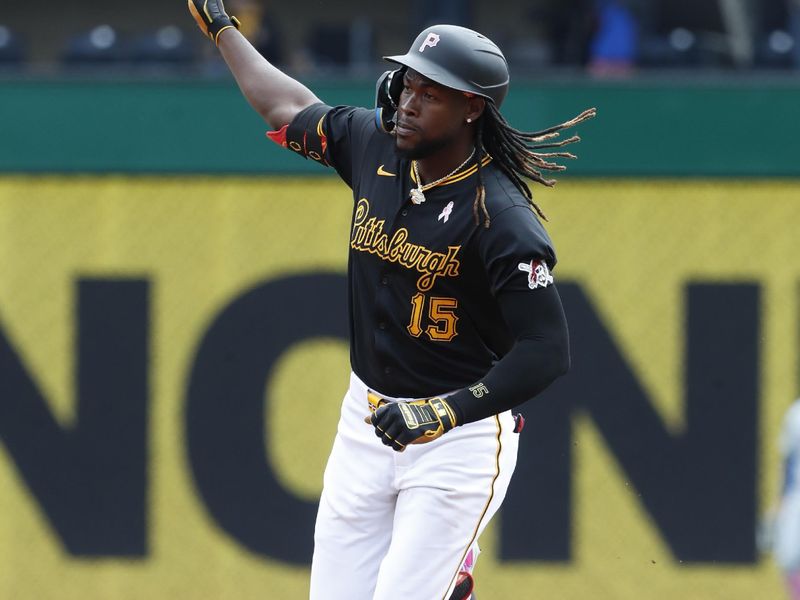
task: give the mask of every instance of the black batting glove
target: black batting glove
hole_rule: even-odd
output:
[[[451,407],[444,399],[436,397],[428,399],[407,402],[403,401],[381,404],[377,410],[365,419],[366,423],[373,425],[376,434],[384,444],[399,452],[403,452],[408,444],[416,444],[427,443],[436,439],[456,426],[456,417]]]
[[[226,29],[231,28],[240,29],[240,21],[234,16],[230,16],[225,12],[225,8],[222,0],[188,0],[188,8],[202,32],[206,35],[218,45],[219,35]]]

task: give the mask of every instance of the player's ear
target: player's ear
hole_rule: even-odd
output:
[[[486,100],[482,97],[473,95],[468,98],[467,113],[465,119],[468,123],[474,123],[482,115],[486,105]]]

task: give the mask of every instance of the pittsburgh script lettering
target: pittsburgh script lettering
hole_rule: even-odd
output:
[[[384,260],[398,263],[407,268],[419,271],[422,275],[417,282],[417,288],[423,292],[430,291],[437,277],[458,277],[460,264],[456,258],[461,246],[448,246],[447,253],[435,252],[423,246],[408,241],[409,233],[407,229],[401,227],[390,236],[384,230],[385,221],[369,216],[369,202],[362,198],[357,205],[350,245],[355,250],[368,252],[377,255]]]

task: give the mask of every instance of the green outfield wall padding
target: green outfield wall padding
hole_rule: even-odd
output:
[[[137,81],[9,80],[0,82],[0,173],[40,172],[83,173],[123,172],[142,173],[272,173],[303,174],[324,172],[317,166],[275,146],[263,136],[267,127],[248,105],[232,80]],[[502,112],[517,127],[534,131],[567,120],[586,107],[597,106],[598,118],[576,128],[583,141],[575,149],[580,158],[570,166],[569,174],[599,176],[800,176],[800,121],[794,113],[800,104],[800,80],[755,81],[726,79],[715,82],[655,81],[597,82],[589,80],[533,82],[514,82]],[[375,91],[372,81],[308,84],[327,104],[371,105]]]

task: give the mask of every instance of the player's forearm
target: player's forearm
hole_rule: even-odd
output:
[[[321,101],[305,86],[281,71],[266,60],[247,40],[237,29],[231,28],[221,32],[219,39],[219,49],[245,97],[251,105],[272,128],[278,129],[292,121],[295,115],[305,108]]]
[[[570,363],[568,329],[560,299],[555,287],[551,285],[544,289],[529,293],[525,292],[510,294],[499,300],[504,317],[518,337],[515,345],[479,382],[452,395],[446,399],[456,413],[458,425],[475,421],[506,411],[538,395],[559,377],[568,371]]]
[[[555,340],[522,340],[477,383],[483,388],[471,386],[446,399],[456,412],[458,424],[476,421],[511,409],[538,395],[559,377],[567,372],[569,365],[569,352],[566,344]],[[470,389],[478,389],[477,396]]]

